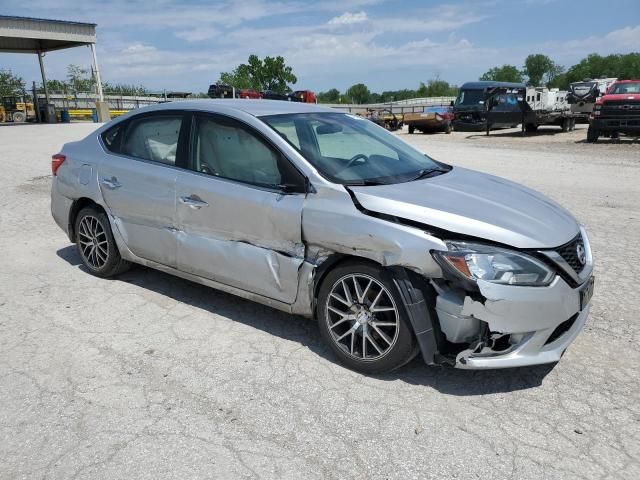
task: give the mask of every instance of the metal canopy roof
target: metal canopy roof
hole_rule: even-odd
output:
[[[37,53],[63,49],[96,43],[96,24],[64,21],[0,15],[0,52],[21,53]]]

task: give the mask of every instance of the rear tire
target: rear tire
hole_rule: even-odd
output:
[[[596,143],[600,135],[600,132],[590,125],[587,132],[587,142],[590,143]]]
[[[444,130],[446,134],[450,134],[453,130],[451,123],[448,123],[445,128],[445,130]]]
[[[17,123],[21,123],[26,121],[26,115],[24,112],[16,111],[18,112],[14,112],[12,116],[13,122]]]
[[[570,119],[568,118],[564,118],[561,123],[561,128],[562,132],[568,132],[570,129]]]
[[[327,274],[320,288],[317,300],[316,314],[322,336],[342,364],[351,369],[367,374],[383,373],[399,368],[411,360],[417,354],[416,342],[404,305],[390,274],[378,265],[364,261],[351,261],[340,265]]]
[[[408,132],[409,134],[413,134],[415,130],[415,126],[411,125],[409,125],[408,128]]]
[[[77,215],[74,227],[76,244],[80,256],[84,265],[92,274],[102,278],[108,278],[122,273],[130,268],[131,264],[122,258],[115,242],[107,215],[100,209],[94,206],[89,206],[82,209]]]
[[[535,132],[538,130],[538,126],[535,124],[526,124],[525,127],[526,132]]]

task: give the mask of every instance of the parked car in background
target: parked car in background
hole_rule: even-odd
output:
[[[259,99],[263,98],[262,93],[252,89],[238,89],[240,90],[236,90],[236,98],[253,99]]]
[[[366,119],[327,108],[296,102],[228,100],[195,100],[162,104],[135,110],[104,125],[81,141],[68,143],[52,159],[51,211],[55,220],[77,246],[78,255],[88,272],[100,277],[114,277],[135,262],[295,314],[317,318],[321,335],[340,361],[349,367],[368,374],[402,367],[420,351],[425,362],[469,369],[503,368],[557,362],[585,325],[593,291],[593,262],[586,231],[571,214],[548,197],[510,181],[437,161]]]
[[[444,132],[448,134],[453,130],[453,121],[454,117],[452,105],[442,105],[438,106],[430,106],[424,107],[422,112],[418,113],[405,113],[403,117],[405,123],[408,127],[408,133],[412,135],[416,129],[423,133],[440,132]]]
[[[390,131],[395,131],[401,129],[403,125],[403,115],[396,115],[391,109],[385,108],[371,108],[366,110],[364,117],[382,127]]]
[[[596,142],[601,135],[606,135],[615,138],[620,134],[638,135],[640,131],[640,80],[618,80],[613,83],[605,94],[597,100],[589,120],[590,125],[587,134],[587,142]]]
[[[289,101],[290,99],[288,95],[279,93],[279,92],[274,91],[270,90],[267,90],[262,92],[262,98],[264,99]]]
[[[223,84],[213,84],[209,86],[208,93],[209,98],[233,98],[233,87]]]
[[[309,103],[317,103],[316,97],[313,91],[307,90],[300,90],[292,92],[287,97],[292,101],[296,102]]]

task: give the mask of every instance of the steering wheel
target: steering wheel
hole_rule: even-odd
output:
[[[364,154],[360,153],[355,155],[348,161],[348,162],[344,168],[344,170],[345,170],[351,167],[357,160],[362,159],[366,162],[367,160],[368,162],[368,156]]]

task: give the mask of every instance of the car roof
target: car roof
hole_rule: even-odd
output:
[[[199,110],[213,112],[229,112],[230,110],[241,111],[257,117],[272,115],[300,113],[345,113],[338,110],[307,103],[278,100],[260,99],[200,99],[196,100],[173,101],[160,104],[145,108],[145,111],[152,111],[178,109]]]
[[[478,90],[482,90],[486,88],[504,87],[505,88],[524,88],[526,84],[522,83],[507,82],[491,81],[475,81],[473,82],[468,82],[464,84],[460,87],[461,89]]]

